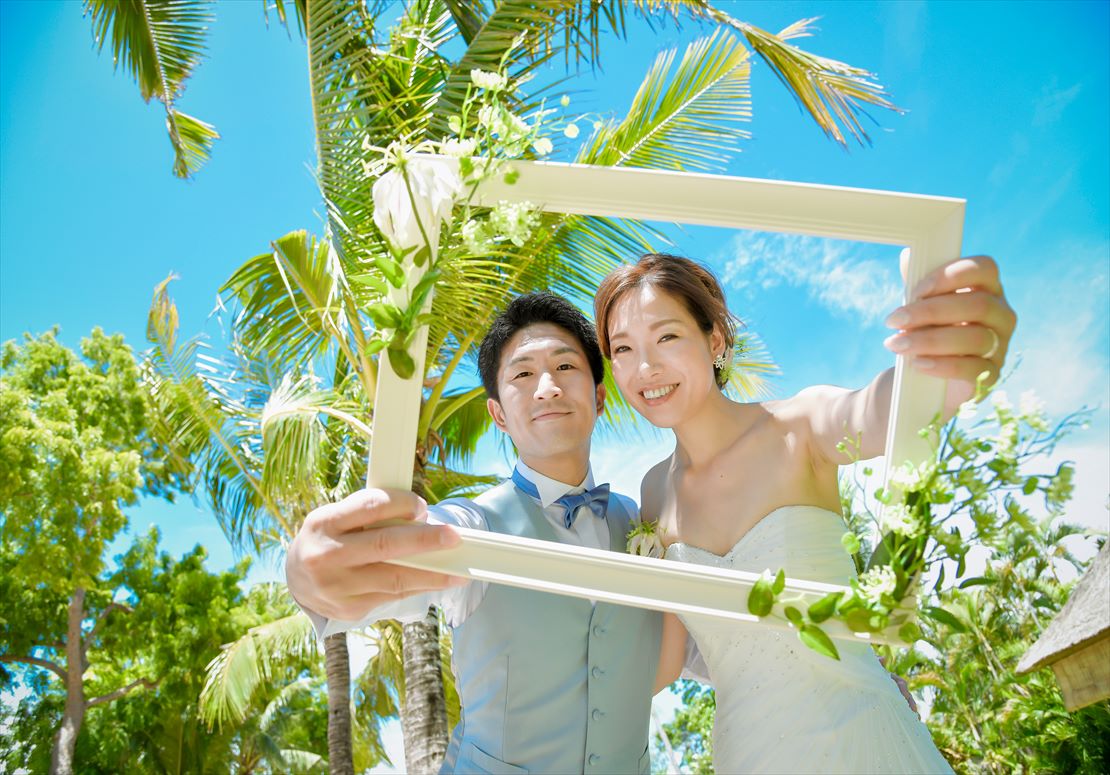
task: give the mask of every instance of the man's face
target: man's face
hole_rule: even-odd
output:
[[[500,367],[497,377],[500,400],[488,399],[487,407],[496,425],[511,437],[523,461],[531,467],[545,460],[564,462],[578,461],[584,464],[588,461],[590,438],[597,418],[604,409],[604,386],[594,384],[590,367],[581,343],[567,331],[551,323],[537,323],[521,329],[508,342],[502,352]]]

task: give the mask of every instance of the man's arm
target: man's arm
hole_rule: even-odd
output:
[[[949,380],[943,410],[944,420],[954,415],[960,404],[972,398],[979,375],[986,372],[988,385],[997,380],[1016,324],[1016,316],[1005,300],[996,263],[986,256],[959,259],[927,275],[913,292],[914,301],[892,312],[886,325],[899,330],[883,343],[891,351],[909,358],[909,367],[925,374]],[[814,452],[821,460],[841,465],[851,462],[836,446],[846,438],[859,439],[858,457],[865,459],[882,454],[889,422],[894,369],[887,369],[861,390],[851,391],[825,386],[806,389],[791,400],[799,412],[809,418]]]
[[[290,592],[301,607],[324,619],[351,622],[365,621],[371,612],[387,602],[467,583],[465,579],[388,564],[387,560],[454,546],[460,539],[449,526],[426,524],[427,506],[423,499],[408,491],[368,489],[357,492],[338,502],[322,506],[310,513],[290,545],[286,559],[286,577]]]

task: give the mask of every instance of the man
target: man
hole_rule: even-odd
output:
[[[412,493],[368,490],[312,512],[290,548],[286,565],[290,591],[310,613],[321,637],[382,618],[422,619],[430,603],[441,607],[453,632],[453,656],[462,710],[444,765],[444,771],[648,773],[648,734],[650,707],[659,654],[661,616],[655,612],[497,585],[462,582],[442,575],[383,564],[377,560],[453,545],[458,539],[449,528],[422,524],[427,512],[430,521],[623,552],[627,530],[637,511],[633,500],[594,486],[589,460],[591,433],[604,408],[603,363],[592,324],[572,304],[552,294],[538,293],[516,298],[494,322],[480,347],[479,366],[493,422],[510,436],[520,456],[511,479],[471,501],[453,500],[428,508]],[[410,518],[413,524],[361,530],[393,516]]]
[[[510,480],[471,501],[450,500],[430,509],[411,492],[366,490],[311,512],[286,556],[289,591],[309,613],[321,636],[385,618],[420,619],[430,603],[442,607],[454,634],[454,662],[463,710],[444,764],[444,771],[531,772],[648,772],[650,762],[646,745],[653,683],[665,684],[683,658],[672,654],[658,671],[661,617],[652,612],[464,580],[388,564],[390,558],[452,546],[458,541],[449,524],[620,551],[636,506],[626,498],[595,489],[589,459],[591,431],[605,404],[602,363],[593,328],[575,307],[551,294],[541,293],[516,298],[495,321],[480,348],[479,366],[493,421],[512,438],[520,457]],[[977,344],[968,340],[936,357],[937,334],[945,330],[960,333],[972,321],[995,333],[990,355],[1005,354],[1016,321],[1000,290],[976,288],[970,293],[950,292],[906,305],[899,327],[912,335],[903,355],[930,355],[942,366],[972,353]],[[956,261],[933,274],[933,280],[974,262],[997,281],[997,269],[989,258]],[[378,523],[400,516],[410,524],[383,527]]]

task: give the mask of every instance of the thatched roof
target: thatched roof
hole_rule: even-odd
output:
[[[1103,637],[1110,637],[1110,541],[1108,541],[1076,585],[1065,605],[1019,662],[1017,669],[1018,673],[1026,673],[1057,661]]]

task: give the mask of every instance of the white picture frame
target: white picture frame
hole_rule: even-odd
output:
[[[928,272],[960,256],[965,205],[962,199],[801,183],[703,174],[545,162],[513,162],[518,178],[512,186],[499,179],[482,184],[475,198],[478,204],[493,205],[500,201],[528,202],[553,212],[787,233],[905,246],[910,252],[904,281],[907,295]],[[701,614],[742,621],[759,621],[746,612],[747,594],[758,575],[569,546],[461,528],[462,542],[453,549],[407,557],[396,564],[584,598],[686,614]],[[946,382],[909,370],[902,355],[896,357],[891,421],[885,449],[888,471],[905,462],[920,464],[932,454],[930,443],[918,435],[941,410]],[[799,598],[810,601],[843,587],[790,578],[779,604]],[[831,619],[824,629],[836,638],[887,640],[855,633]],[[457,160],[436,156],[438,163],[455,165]],[[766,618],[765,623],[786,627],[782,620]]]

